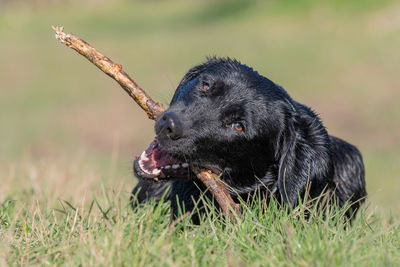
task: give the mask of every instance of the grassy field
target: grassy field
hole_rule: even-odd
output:
[[[400,260],[399,218],[400,214],[400,116],[398,75],[400,71],[400,5],[394,1],[318,1],[314,0],[294,1],[110,1],[70,1],[66,4],[42,1],[0,2],[0,204],[0,265],[111,265],[214,265],[221,266],[265,265],[336,266],[396,265]],[[201,226],[190,225],[186,217],[171,225],[166,205],[155,210],[149,205],[134,213],[128,206],[129,193],[136,181],[131,172],[131,161],[153,138],[153,124],[114,82],[72,51],[56,43],[50,25],[60,25],[82,37],[123,66],[125,70],[157,100],[167,105],[176,86],[187,69],[210,55],[235,57],[286,88],[293,98],[314,108],[321,116],[330,133],[358,145],[364,156],[369,197],[367,205],[351,227],[342,227],[339,214],[329,222],[316,214],[314,219],[305,221],[300,210],[287,214],[273,206],[265,208],[257,205],[235,224],[223,220],[211,214]]]

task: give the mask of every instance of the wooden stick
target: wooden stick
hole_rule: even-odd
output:
[[[55,38],[65,45],[73,49],[86,58],[101,70],[119,83],[120,85],[147,114],[150,119],[155,120],[164,112],[162,105],[152,100],[139,85],[124,72],[121,65],[115,63],[86,42],[78,37],[71,33],[65,34],[62,27],[51,27],[56,31]],[[232,210],[240,215],[240,206],[234,202],[218,175],[206,169],[194,168],[194,172],[210,191],[214,196],[216,200],[222,208],[223,212],[233,218]]]
[[[71,33],[67,34],[63,32],[63,27],[57,27],[51,26],[56,32],[55,36],[57,40],[81,54],[105,73],[117,81],[120,85],[147,114],[150,119],[155,120],[163,111],[162,105],[152,100],[141,87],[130,78],[128,74],[123,71],[121,65],[115,63],[107,57],[102,54],[86,42]]]
[[[223,213],[228,215],[231,219],[235,219],[235,215],[241,215],[240,205],[234,202],[231,196],[228,192],[224,183],[220,180],[220,176],[219,176],[211,171],[206,169],[197,167],[193,167],[192,170],[196,175],[211,192],[223,211]]]

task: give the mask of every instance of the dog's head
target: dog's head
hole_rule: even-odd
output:
[[[190,165],[196,165],[209,168],[223,173],[223,177],[232,187],[242,191],[254,189],[255,184],[259,184],[279,175],[283,159],[287,153],[292,141],[295,137],[295,129],[296,104],[281,87],[259,74],[251,68],[234,60],[217,58],[213,58],[189,70],[180,83],[174,95],[169,108],[160,116],[155,125],[156,138],[150,146],[135,162],[135,171],[139,176],[147,178],[163,177],[188,178],[193,177],[190,171]]]

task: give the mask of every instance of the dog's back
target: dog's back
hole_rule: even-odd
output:
[[[333,181],[335,184],[335,195],[337,196],[340,206],[344,205],[346,201],[350,203],[355,202],[355,203],[351,205],[351,210],[356,210],[364,200],[367,194],[365,187],[365,174],[362,156],[358,149],[354,146],[339,138],[332,136],[330,136],[332,151],[332,160],[334,167],[334,172]]]

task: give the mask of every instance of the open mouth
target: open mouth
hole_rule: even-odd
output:
[[[134,169],[138,176],[145,178],[154,179],[161,179],[173,177],[174,178],[188,178],[190,174],[189,163],[180,161],[172,157],[168,154],[163,151],[159,146],[156,138],[150,145],[134,162]]]

